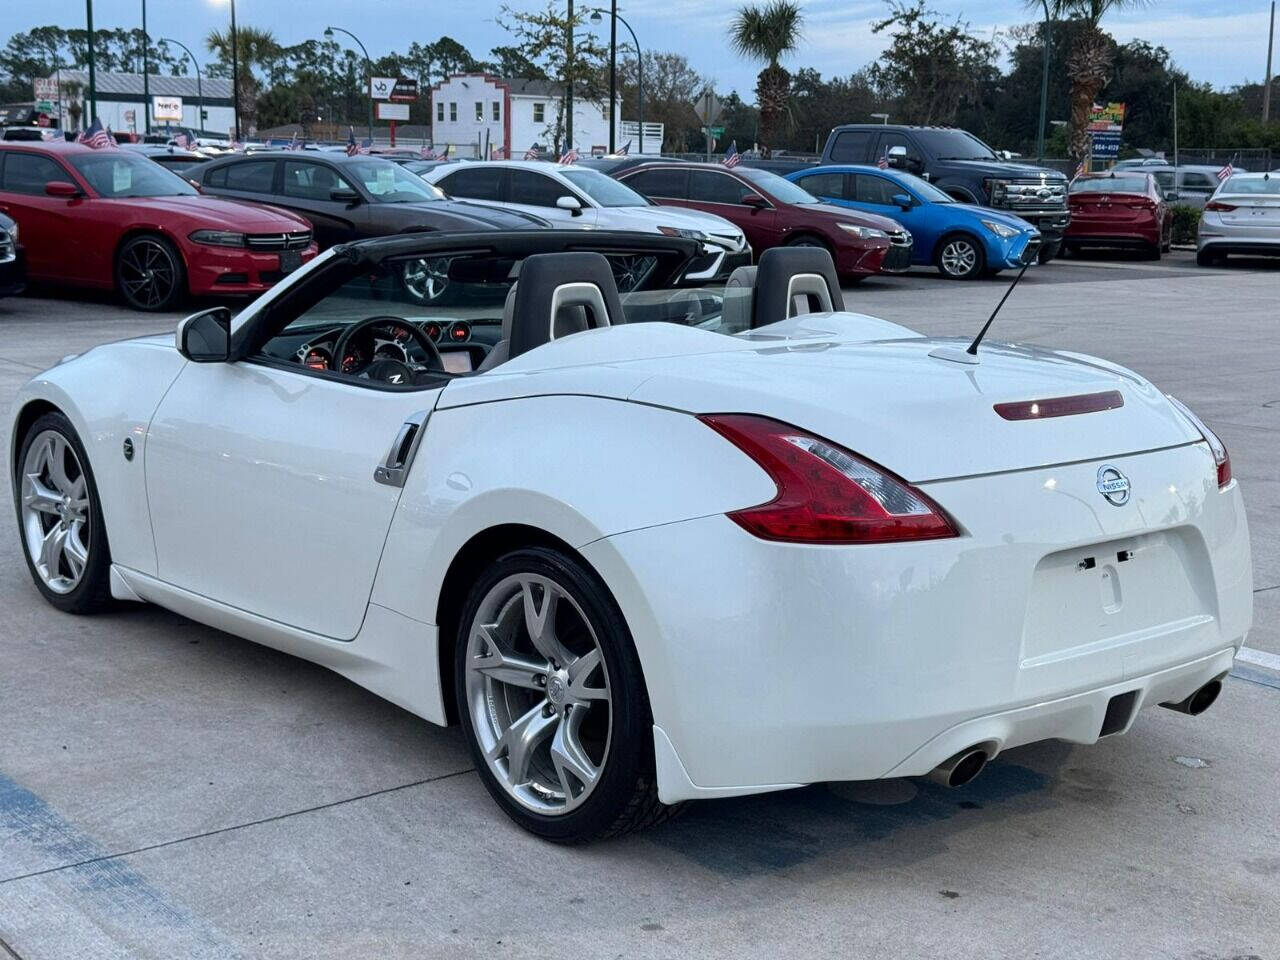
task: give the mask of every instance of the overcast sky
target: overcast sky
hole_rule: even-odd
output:
[[[494,21],[502,0],[432,3],[408,0],[237,0],[237,22],[271,29],[283,44],[319,36],[328,22],[355,32],[375,57],[394,49],[403,52],[413,40],[430,42],[445,34],[454,37],[480,58],[509,37]],[[1121,41],[1139,37],[1168,47],[1175,61],[1195,78],[1224,88],[1247,80],[1261,82],[1265,64],[1269,0],[1156,0],[1144,9],[1109,17],[1104,26]],[[714,79],[720,92],[735,88],[751,99],[757,67],[730,54],[723,40],[736,0],[623,0],[619,12],[632,24],[643,48],[684,53],[697,70]],[[871,33],[870,24],[887,9],[881,0],[801,0],[807,19],[801,49],[784,63],[791,70],[811,65],[827,76],[851,73],[872,61],[883,47],[883,36]],[[149,0],[148,19],[151,36],[177,38],[204,56],[198,45],[209,30],[226,27],[228,0]],[[0,44],[15,32],[54,22],[69,28],[84,24],[84,0],[46,0],[40,3],[0,0]],[[970,20],[975,32],[984,36],[1032,18],[1020,0],[933,0],[930,6],[945,15]],[[95,27],[139,25],[141,0],[94,0]],[[515,8],[540,9],[538,0],[509,0]]]

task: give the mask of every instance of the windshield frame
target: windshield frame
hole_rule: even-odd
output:
[[[623,209],[650,206],[655,204],[624,183],[615,179],[600,171],[584,167],[579,169],[567,169],[559,171],[559,175],[569,182],[577,191],[587,196],[595,206],[604,209]],[[609,189],[619,189],[634,198],[634,202],[622,203],[609,203],[593,192],[590,185],[593,181]],[[587,183],[579,182],[578,176]]]
[[[924,148],[940,161],[950,160],[992,162],[1000,162],[1000,158],[991,147],[967,131],[954,128],[927,128],[915,132],[918,140]],[[986,156],[959,155],[955,153],[959,148],[958,144],[969,140],[987,152]],[[942,146],[946,141],[953,141],[952,145]]]
[[[439,187],[401,165],[380,157],[361,156],[335,166],[335,171],[356,185],[359,190],[367,196],[370,203],[381,204],[425,203],[441,202],[448,199],[448,195]],[[361,165],[370,166],[375,169],[390,169],[397,182],[402,182],[415,189],[420,189],[424,195],[411,199],[385,199],[386,195],[375,193],[369,186],[367,180],[358,172]]]
[[[779,203],[791,205],[804,205],[821,204],[825,202],[810,193],[801,186],[771,171],[755,168],[747,168],[739,167],[735,172],[746,181],[748,185],[768,195],[772,199]],[[774,185],[782,185],[780,189]]]

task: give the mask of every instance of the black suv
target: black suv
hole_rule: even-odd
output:
[[[1067,178],[1055,170],[1001,160],[989,146],[964,130],[942,127],[867,124],[837,126],[830,134],[822,155],[821,164],[874,164],[885,158],[891,167],[919,175],[959,201],[992,207],[1014,214],[1036,225],[1044,239],[1038,256],[1041,263],[1047,262],[1059,252],[1070,217],[1067,201]]]

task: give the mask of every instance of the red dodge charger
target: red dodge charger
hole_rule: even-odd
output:
[[[116,289],[132,307],[145,310],[173,309],[185,295],[259,294],[316,254],[309,222],[283,210],[200,195],[187,181],[138,154],[115,148],[94,149],[74,143],[18,141],[0,144],[0,210],[18,223],[31,280]]]

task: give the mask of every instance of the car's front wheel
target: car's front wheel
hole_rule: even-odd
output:
[[[105,608],[111,604],[109,585],[110,556],[97,489],[85,450],[72,424],[62,413],[52,412],[40,416],[23,437],[16,462],[15,482],[19,529],[29,570],[39,591],[53,606],[70,613],[91,613]]]
[[[947,278],[961,280],[970,280],[981,276],[985,270],[985,254],[981,244],[972,237],[964,234],[957,234],[946,237],[939,245],[935,260],[938,270]]]
[[[120,248],[116,258],[115,273],[117,289],[126,302],[135,309],[147,311],[160,311],[176,308],[185,293],[185,270],[182,258],[172,243],[159,235],[145,234],[130,239]]]
[[[488,568],[471,588],[456,635],[455,686],[460,717],[482,781],[506,814],[528,831],[557,842],[581,842],[620,834],[664,820],[674,810],[658,801],[653,766],[652,719],[640,667],[627,626],[611,596],[591,571],[570,555],[544,547],[531,547],[507,553]]]
[[[401,282],[406,293],[417,303],[425,305],[433,305],[443,301],[450,284],[449,276],[450,258],[420,258],[404,262],[401,273]]]

